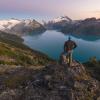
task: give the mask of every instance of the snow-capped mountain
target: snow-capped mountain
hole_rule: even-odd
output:
[[[6,29],[10,29],[16,25],[21,23],[21,20],[14,19],[10,19],[8,20],[0,20],[0,30],[2,30],[2,31]]]
[[[28,19],[24,20],[14,19],[9,19],[7,20],[0,20],[0,31],[7,32],[5,33],[10,33],[19,35],[29,32],[41,29],[41,30],[45,28],[41,25],[41,24],[34,20]]]
[[[68,18],[70,17],[65,16],[61,16],[59,17],[58,17],[48,22],[49,23],[55,23],[68,22],[68,23],[73,21],[71,20],[73,19]]]
[[[73,20],[66,16],[60,16],[62,17],[58,17],[44,24],[47,29],[59,29],[69,24],[73,24],[75,22]]]
[[[72,22],[72,19],[68,18],[70,17],[65,16],[61,16],[56,18],[52,20],[51,21],[51,22],[56,23],[62,22],[63,21],[68,22]]]
[[[54,30],[52,29],[57,30],[58,30],[64,33],[78,33],[93,34],[100,34],[100,19],[96,19],[95,17],[83,19],[84,20],[72,20],[68,17],[66,16],[63,16],[59,17],[50,21],[49,22],[44,24],[44,26],[48,29]]]
[[[100,34],[100,19],[97,19],[94,17],[90,18],[87,18],[83,20],[78,20],[73,24],[67,25],[60,30],[64,33],[77,33],[83,34],[87,34],[91,35],[89,34],[98,35]]]

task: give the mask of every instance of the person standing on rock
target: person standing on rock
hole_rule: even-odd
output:
[[[77,46],[77,45],[73,40],[72,42],[71,38],[70,36],[66,42],[65,40],[64,49],[65,54],[67,54],[68,58],[68,63],[70,67],[72,63],[72,55],[73,51]]]

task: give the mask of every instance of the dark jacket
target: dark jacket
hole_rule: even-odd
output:
[[[64,51],[67,52],[67,51],[75,49],[77,46],[75,42],[71,40],[69,40],[65,42],[64,47]]]

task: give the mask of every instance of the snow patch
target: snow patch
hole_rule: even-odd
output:
[[[0,30],[10,29],[16,25],[22,22],[20,21],[22,20],[10,19],[8,20],[0,20]]]
[[[69,17],[65,16],[61,16],[61,17],[56,18],[53,20],[51,21],[55,23],[63,21],[68,21],[68,22],[72,21]]]

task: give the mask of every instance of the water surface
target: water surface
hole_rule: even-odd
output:
[[[67,40],[69,35],[64,35],[63,33],[55,31],[46,31],[46,32],[39,34],[35,35],[37,34],[33,35],[27,36],[22,37],[24,38],[24,43],[33,49],[40,51],[48,55],[52,58],[58,60],[60,55],[63,50],[63,46],[65,41]],[[88,60],[89,60],[89,58],[93,57],[95,57],[93,56],[98,57],[96,58],[100,60],[100,36],[95,36],[91,35],[93,36],[85,35],[71,35],[72,40],[76,42],[78,46],[75,50],[73,56],[73,58],[79,61],[84,62]]]

